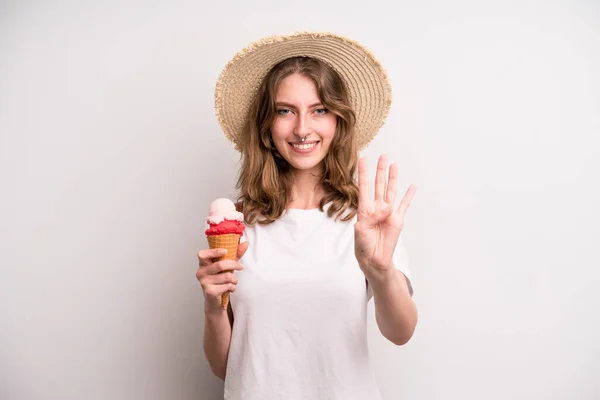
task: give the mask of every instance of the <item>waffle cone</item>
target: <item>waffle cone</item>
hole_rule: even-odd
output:
[[[219,248],[226,249],[227,253],[223,256],[216,259],[214,261],[229,260],[236,260],[237,256],[237,251],[240,238],[241,235],[237,234],[222,234],[224,235],[207,236],[208,244],[211,249]],[[230,292],[228,291],[223,293],[221,300],[222,307],[226,310],[228,306]],[[220,273],[228,272],[229,271],[224,271]]]

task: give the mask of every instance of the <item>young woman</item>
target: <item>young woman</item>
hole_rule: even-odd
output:
[[[367,302],[374,297],[377,326],[385,338],[400,346],[411,338],[417,322],[417,311],[413,301],[406,253],[400,237],[405,215],[417,188],[412,184],[396,208],[397,172],[395,163],[388,167],[385,155],[379,158],[374,187],[374,200],[370,199],[366,160],[358,158],[358,151],[366,146],[379,130],[389,110],[391,95],[385,72],[368,50],[352,40],[331,34],[311,32],[263,39],[240,52],[226,67],[217,83],[216,96],[217,115],[226,135],[241,153],[242,163],[238,178],[239,209],[243,211],[247,227],[238,250],[238,261],[212,261],[220,255],[220,249],[201,250],[198,254],[200,265],[197,274],[205,296],[204,350],[212,371],[225,382],[225,399],[369,399],[380,399],[371,367],[367,345]],[[221,294],[232,291],[228,311],[221,308]]]

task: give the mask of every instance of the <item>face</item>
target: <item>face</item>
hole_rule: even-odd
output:
[[[296,170],[318,170],[330,147],[336,128],[336,115],[325,109],[319,98],[315,83],[309,78],[299,74],[292,74],[284,79],[280,84],[275,95],[275,100],[277,108],[277,114],[271,128],[271,133],[275,146],[284,159]],[[305,142],[300,140],[306,136]]]

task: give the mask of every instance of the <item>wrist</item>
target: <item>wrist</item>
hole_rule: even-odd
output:
[[[397,275],[395,266],[391,265],[391,266],[385,269],[372,268],[365,274],[367,279],[369,283],[374,289],[382,287],[388,285],[393,282]]]
[[[217,307],[212,307],[205,301],[204,309],[205,317],[209,320],[218,320],[224,318],[228,318],[227,314],[227,310],[222,308],[220,305]]]

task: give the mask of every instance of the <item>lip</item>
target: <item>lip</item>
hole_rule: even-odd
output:
[[[320,141],[307,141],[303,142],[290,142],[289,145],[293,152],[300,154],[309,154],[316,150],[316,149],[319,145]],[[317,143],[311,148],[306,150],[294,148],[293,144],[311,144],[313,143]]]

